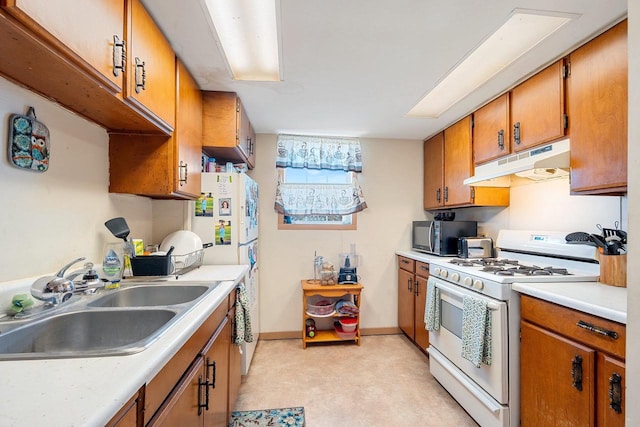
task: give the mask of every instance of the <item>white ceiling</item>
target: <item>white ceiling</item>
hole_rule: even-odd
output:
[[[626,16],[627,0],[458,0],[280,0],[283,82],[245,82],[232,80],[216,43],[203,9],[204,0],[142,0],[202,89],[238,92],[257,133],[287,133],[401,139],[423,139],[448,126],[551,62],[567,53]],[[432,87],[484,39],[501,25],[515,8],[575,13],[578,17],[437,119],[410,118],[405,115]]]

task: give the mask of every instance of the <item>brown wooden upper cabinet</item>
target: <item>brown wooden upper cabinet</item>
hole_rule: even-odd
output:
[[[16,19],[0,19],[0,55],[13,60],[0,63],[0,73],[59,103],[110,130],[142,132],[169,135],[174,128],[175,53],[138,0],[99,0],[80,2],[72,0],[0,0],[1,13]]]
[[[127,0],[127,11],[128,15],[126,36],[127,44],[127,60],[126,99],[149,114],[151,117],[156,116],[173,130],[175,122],[175,53],[153,20],[139,0]]]
[[[186,68],[180,61],[176,61],[177,78],[172,79],[178,84],[174,91],[176,110],[176,129],[171,137],[161,136],[125,134],[114,133],[110,135],[109,144],[110,192],[135,194],[158,198],[183,199],[195,199],[200,195],[201,184],[202,97],[198,86]]]
[[[474,120],[473,133],[473,149],[474,163],[479,164],[507,155],[511,153],[511,137],[509,115],[509,103],[510,93],[505,93],[473,113]]]
[[[571,192],[577,194],[624,194],[627,190],[628,60],[627,51],[627,21],[625,20],[576,50],[569,55],[570,74],[567,80],[568,107],[571,145]]]
[[[560,60],[536,74],[519,85],[511,91],[510,108],[510,118],[512,130],[512,150],[516,152],[559,139],[565,136],[566,125],[564,87],[564,60]]]
[[[474,206],[509,206],[509,188],[473,187],[463,184],[464,180],[473,175],[471,116],[467,116],[441,133],[424,142],[424,210],[430,210],[451,207]]]
[[[240,99],[235,92],[225,92],[203,91],[203,150],[208,156],[216,158],[219,164],[227,161],[247,163],[249,170],[255,166],[255,133]]]
[[[564,62],[560,60],[530,78],[516,87],[510,92],[504,94],[474,112],[473,143],[474,164],[481,164],[504,156],[559,139],[565,136],[566,119],[565,110],[564,75],[565,71]]]

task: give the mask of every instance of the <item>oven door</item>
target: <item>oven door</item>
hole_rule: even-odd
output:
[[[429,333],[430,344],[450,361],[454,365],[497,401],[502,404],[508,404],[508,322],[507,303],[487,297],[458,285],[452,284],[432,276],[428,279],[433,282],[440,292],[440,329]],[[461,356],[462,352],[462,340],[463,296],[469,296],[487,301],[491,316],[491,348],[492,360],[491,365],[481,364],[479,368]]]

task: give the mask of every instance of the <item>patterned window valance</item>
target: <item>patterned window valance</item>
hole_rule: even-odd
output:
[[[282,214],[289,215],[337,214],[347,215],[359,212],[367,207],[360,187],[354,177],[354,181],[350,184],[307,184],[279,183],[277,188],[275,206],[276,211]]]
[[[282,168],[290,167],[297,168],[340,170],[358,172],[362,172],[362,158],[360,144],[358,138],[347,138],[312,136],[288,135],[278,135],[276,166]]]

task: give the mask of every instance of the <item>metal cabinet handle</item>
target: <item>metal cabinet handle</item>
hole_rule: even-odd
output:
[[[521,128],[520,122],[516,122],[513,127],[514,129],[514,140],[515,144],[519,145],[521,143],[520,126]]]
[[[408,291],[410,292],[414,291],[413,290],[412,286],[413,282],[411,278],[408,278],[407,282],[408,284]]]
[[[126,58],[126,41],[124,40],[121,41],[117,35],[112,36],[114,40],[113,53],[113,73],[116,78],[119,74],[119,71],[125,72]]]
[[[207,384],[213,389],[215,388],[216,376],[216,363],[215,361],[211,362],[209,358],[207,356],[206,361],[206,362]],[[211,375],[209,375],[209,370],[211,367]]]
[[[498,143],[497,141],[498,146],[501,151],[504,150],[504,130],[502,129],[501,128],[498,132]]]
[[[571,371],[572,379],[572,386],[578,390],[578,391],[582,391],[583,388],[582,385],[583,370],[582,363],[582,356],[576,355],[572,360],[572,367]]]
[[[419,296],[420,292],[419,294],[419,282],[417,279],[415,282],[415,295],[418,296]]]
[[[203,409],[209,411],[209,390],[207,381],[202,382],[202,374],[198,378],[198,415],[202,415]],[[204,403],[203,400],[202,394],[204,389]]]
[[[439,204],[441,200],[441,190],[439,187],[436,192],[436,200]]]
[[[181,159],[179,166],[179,185],[182,186],[187,184],[188,180],[188,168],[186,163],[184,163]]]
[[[589,331],[597,333],[601,335],[609,337],[613,339],[618,339],[618,333],[607,329],[579,320],[576,325],[581,328],[585,329]]]
[[[136,64],[135,83],[135,92],[139,94],[142,90],[146,90],[146,75],[145,62],[136,57],[135,60]]]
[[[444,201],[447,202],[448,200],[448,186],[446,186],[444,190]]]
[[[609,393],[608,391],[609,399],[609,407],[619,414],[622,412],[622,385],[621,387],[622,378],[619,374],[613,373],[609,380]]]

